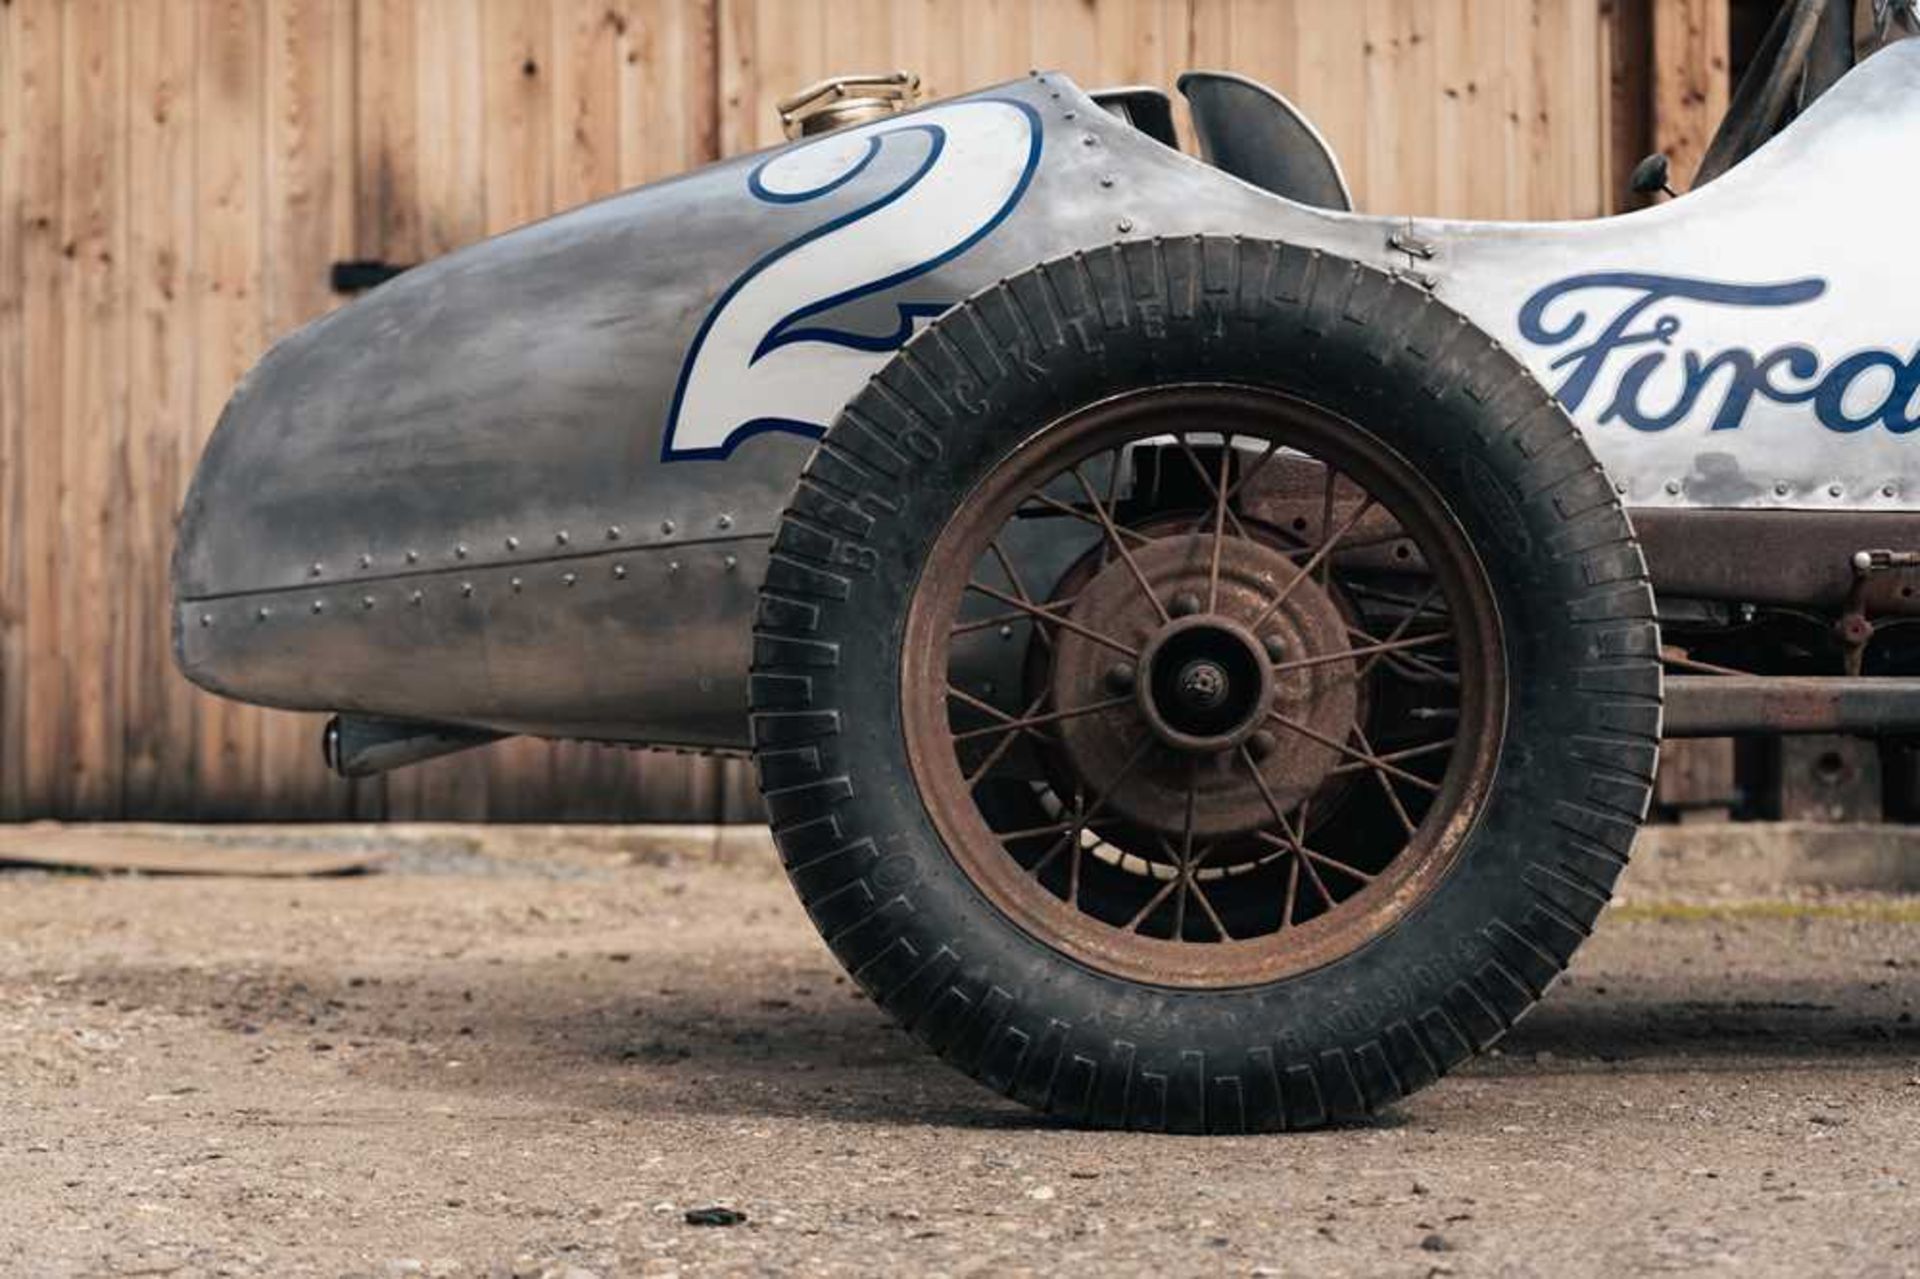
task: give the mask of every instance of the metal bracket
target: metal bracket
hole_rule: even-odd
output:
[[[1388,251],[1403,254],[1407,259],[1407,266],[1394,268],[1391,273],[1396,278],[1403,279],[1429,292],[1434,291],[1437,286],[1437,277],[1418,268],[1418,263],[1431,261],[1437,255],[1437,247],[1431,242],[1415,235],[1410,218],[1403,228],[1389,232],[1387,239]]]
[[[1403,253],[1411,258],[1419,260],[1430,260],[1436,256],[1437,249],[1432,243],[1414,235],[1409,227],[1405,232],[1396,231],[1389,234],[1387,243],[1390,249]]]
[[[1842,647],[1846,673],[1850,676],[1860,676],[1866,647],[1876,630],[1866,613],[1866,593],[1869,580],[1874,574],[1893,569],[1920,567],[1920,552],[1885,549],[1863,549],[1852,555],[1853,583],[1842,612],[1833,627],[1834,636]]]

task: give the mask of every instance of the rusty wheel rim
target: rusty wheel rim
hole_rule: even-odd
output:
[[[1327,964],[1383,935],[1433,891],[1456,860],[1489,793],[1507,702],[1498,615],[1484,569],[1447,505],[1412,465],[1361,428],[1308,403],[1265,390],[1201,385],[1157,388],[1098,403],[1049,425],[992,467],[935,540],[911,599],[903,636],[902,717],[908,760],[930,820],[962,872],[1000,911],[1041,942],[1103,973],[1159,985],[1226,988],[1268,982]],[[1019,685],[967,677],[995,641],[1024,651]]]

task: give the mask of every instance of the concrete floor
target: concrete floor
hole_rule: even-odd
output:
[[[950,1073],[846,985],[773,868],[742,834],[718,855],[685,856],[605,835],[439,831],[409,843],[382,874],[331,880],[102,878],[28,870],[0,873],[0,1146],[9,1174],[0,1215],[0,1270],[19,1274],[476,1275],[1040,1273],[1498,1275],[1676,1272],[1920,1274],[1920,898],[1893,895],[1632,883],[1564,982],[1498,1051],[1373,1122],[1339,1131],[1264,1139],[1174,1139],[1058,1130]],[[731,1228],[687,1225],[687,1209],[720,1205],[747,1215]]]

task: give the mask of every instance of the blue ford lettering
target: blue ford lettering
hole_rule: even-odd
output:
[[[1686,302],[1746,308],[1794,307],[1823,296],[1828,283],[1819,277],[1769,284],[1740,284],[1636,272],[1598,272],[1571,277],[1543,287],[1529,298],[1518,315],[1523,339],[1545,348],[1567,347],[1549,366],[1567,372],[1555,394],[1570,413],[1580,409],[1606,372],[1625,359],[1610,400],[1596,418],[1602,424],[1618,419],[1638,431],[1663,431],[1690,417],[1718,381],[1721,397],[1711,422],[1712,431],[1738,429],[1756,397],[1784,405],[1810,404],[1817,420],[1832,432],[1851,433],[1879,423],[1896,434],[1920,427],[1920,348],[1907,358],[1887,349],[1862,349],[1825,366],[1812,346],[1791,343],[1762,354],[1738,346],[1707,353],[1676,344],[1683,335],[1683,321],[1667,304]],[[1645,396],[1648,381],[1675,357],[1681,362],[1681,388],[1671,404],[1650,406]],[[1848,393],[1876,370],[1884,370],[1885,395],[1864,406]],[[1612,312],[1596,308],[1597,320],[1583,308],[1603,299]],[[1562,303],[1558,320],[1548,317],[1556,303]]]

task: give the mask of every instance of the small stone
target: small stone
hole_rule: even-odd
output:
[[[1048,1185],[1040,1185],[1027,1190],[1027,1197],[1039,1201],[1051,1201],[1057,1196],[1054,1188]]]
[[[1453,1250],[1453,1245],[1442,1235],[1436,1232],[1425,1235],[1421,1240],[1419,1245],[1421,1249],[1430,1252],[1444,1252]]]
[[[687,1224],[695,1226],[730,1227],[744,1223],[747,1219],[746,1213],[720,1205],[688,1209],[683,1216]]]

